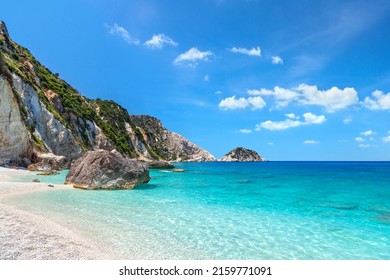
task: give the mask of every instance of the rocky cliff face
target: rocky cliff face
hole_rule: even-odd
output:
[[[133,116],[130,117],[132,122],[141,133],[142,138],[149,146],[154,151],[156,151],[158,157],[173,161],[215,161],[215,157],[205,150],[194,144],[182,136],[176,133],[167,130],[157,118],[145,115]]]
[[[264,161],[264,159],[255,151],[247,149],[240,147],[234,149],[221,158],[220,161],[229,162],[253,162]]]
[[[0,141],[1,145],[0,152],[0,159],[15,159],[15,157],[26,157],[31,151],[32,145],[29,133],[22,119],[17,99],[15,97],[11,87],[4,77],[0,77],[0,90],[1,94],[0,99]]]
[[[113,101],[101,100],[93,100],[86,98],[65,81],[61,79],[37,61],[28,50],[12,41],[9,35],[4,23],[0,21],[0,160],[16,160],[27,157],[30,161],[35,161],[41,154],[50,153],[60,156],[65,156],[69,162],[79,157],[87,151],[101,149],[110,150],[115,149],[125,157],[152,160],[202,161],[215,159],[212,155],[178,134],[168,131],[157,118],[146,116],[133,116],[128,114],[127,110]]]

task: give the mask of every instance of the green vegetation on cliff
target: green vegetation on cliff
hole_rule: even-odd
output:
[[[27,128],[31,135],[31,139],[38,150],[45,151],[47,143],[36,128],[42,119],[33,118],[34,113],[32,107],[38,107],[25,104],[26,93],[17,91],[19,83],[18,77],[22,80],[22,84],[27,86],[29,94],[35,91],[41,104],[45,108],[63,125],[61,129],[69,129],[73,138],[84,151],[101,148],[107,149],[114,148],[127,157],[135,158],[145,156],[151,159],[162,159],[166,160],[190,158],[191,149],[185,152],[172,147],[176,144],[170,142],[172,134],[166,130],[158,119],[150,116],[133,116],[128,114],[127,110],[113,101],[99,99],[95,100],[89,99],[83,96],[74,88],[39,62],[29,51],[11,40],[4,23],[0,20],[0,74],[6,78],[13,89],[14,93]],[[180,139],[180,146],[184,141]]]
[[[15,73],[18,76],[26,83],[30,84],[37,92],[40,100],[51,113],[63,124],[75,134],[79,136],[77,140],[85,150],[93,148],[93,146],[86,132],[87,128],[86,121],[90,121],[98,125],[114,147],[123,154],[132,157],[138,157],[130,138],[126,130],[126,122],[131,125],[131,121],[127,111],[119,105],[113,101],[97,100],[91,100],[84,97],[74,88],[55,74],[38,62],[29,50],[19,45],[11,40],[3,22],[0,22],[0,55],[0,71],[10,80],[12,80],[11,73]],[[52,92],[60,97],[61,105],[61,112],[57,109],[44,93],[49,91]],[[31,136],[37,146],[42,146],[42,141],[36,136]],[[23,104],[20,99],[19,95],[15,93],[17,99],[19,104]],[[25,112],[26,110],[23,106],[20,111]],[[31,134],[35,129],[30,129]],[[26,126],[34,127],[26,123]]]

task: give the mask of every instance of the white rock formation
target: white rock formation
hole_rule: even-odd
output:
[[[73,136],[71,131],[62,124],[41,102],[38,97],[38,94],[35,89],[15,74],[12,74],[14,88],[21,97],[27,111],[29,125],[33,125],[35,128],[36,136],[40,138],[46,145],[48,151],[58,155],[67,157],[69,160],[77,158],[82,155],[82,149]]]
[[[0,75],[0,148],[0,160],[9,160],[14,159],[17,157],[22,157],[27,156],[32,147],[29,134],[23,121],[17,101],[9,83],[5,78]]]
[[[167,147],[169,152],[173,154],[177,154],[178,156],[177,161],[203,162],[206,161],[216,161],[215,157],[207,151],[201,148],[188,140],[179,134],[174,132],[167,131],[168,135],[168,140]]]

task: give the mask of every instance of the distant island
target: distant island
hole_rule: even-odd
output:
[[[248,149],[241,147],[237,147],[229,152],[220,159],[220,161],[225,162],[260,162],[265,161],[256,151]]]

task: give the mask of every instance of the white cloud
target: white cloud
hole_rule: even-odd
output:
[[[300,117],[295,115],[294,113],[287,113],[289,114],[285,114],[285,116],[291,119],[299,119]]]
[[[290,118],[286,119],[283,121],[273,121],[269,120],[256,125],[256,130],[260,130],[263,128],[269,130],[282,130],[295,127],[304,126],[302,125],[320,124],[326,121],[326,119],[324,115],[318,115],[320,116],[311,113],[307,113],[303,114],[303,121],[301,121],[296,119],[294,120]]]
[[[297,87],[289,89],[283,88],[276,86],[271,90],[263,88],[259,90],[253,89],[247,90],[248,94],[251,95],[270,96],[274,98],[277,108],[284,107],[293,102],[304,105],[315,105],[324,107],[327,112],[334,112],[352,106],[358,102],[358,96],[356,90],[353,88],[348,88],[340,89],[336,87],[333,87],[327,90],[319,90],[317,86],[313,85],[302,84]]]
[[[303,124],[320,124],[326,121],[326,119],[324,115],[317,116],[317,115],[310,113],[305,113],[304,115],[303,113],[304,120]]]
[[[223,109],[225,110],[229,110],[241,109],[250,108],[253,110],[259,109],[263,108],[266,104],[264,100],[259,96],[246,98],[242,97],[237,99],[236,96],[232,96],[221,100],[218,106]]]
[[[270,90],[263,88],[259,90],[253,89],[251,90],[247,90],[248,94],[250,95],[271,96],[275,98],[277,107],[284,107],[288,105],[294,100],[298,99],[299,95],[300,94],[293,90],[282,88],[277,86],[272,90]]]
[[[384,92],[382,91],[377,90],[372,93],[373,98],[367,97],[366,97],[362,103],[365,107],[371,110],[390,110],[390,92],[386,94],[382,93]]]
[[[108,30],[109,34],[121,37],[124,40],[128,43],[131,44],[137,45],[141,42],[137,39],[133,38],[132,37],[129,33],[124,27],[120,26],[116,23],[115,22],[113,26],[106,24],[105,25],[105,26]]]
[[[245,134],[249,134],[253,131],[250,129],[240,129],[239,132]]]
[[[359,144],[358,147],[364,148],[368,148],[372,146],[369,144]]]
[[[313,144],[318,144],[321,142],[314,140],[306,140],[302,143],[306,144],[310,144],[308,145]]]
[[[371,130],[369,130],[359,133],[365,136],[375,135],[377,133]]]
[[[224,93],[220,90],[218,90],[214,92],[216,93],[214,94],[220,94]]]
[[[210,79],[209,73],[208,75],[207,73],[204,77],[204,81],[207,81],[207,83]]]
[[[272,142],[268,142],[267,145],[273,146],[275,144]]]
[[[244,54],[250,56],[256,56],[260,57],[261,55],[261,51],[260,47],[249,49],[233,47],[234,48],[228,49],[232,52],[235,53],[239,53]]]
[[[343,121],[344,124],[350,124],[352,121],[352,119],[350,118],[345,118]]]
[[[193,47],[186,52],[179,55],[174,61],[175,64],[186,64],[190,66],[196,66],[199,60],[200,61],[208,61],[209,57],[212,57],[214,54],[210,51],[205,51],[203,52],[198,50],[197,48]]]
[[[323,106],[327,112],[334,112],[351,106],[355,104],[359,101],[357,93],[355,89],[347,87],[343,89],[340,89],[336,87],[333,87],[327,90],[319,90],[317,86],[313,85],[301,84],[295,89],[302,94],[299,102],[306,105],[314,105]]]
[[[382,138],[383,142],[390,142],[390,135]]]
[[[257,97],[250,97],[247,99],[249,103],[252,107],[252,109],[259,109],[263,108],[266,104],[264,100],[259,96],[255,96]]]
[[[173,40],[169,37],[164,34],[159,34],[157,35],[153,35],[151,39],[145,42],[144,45],[150,48],[155,49],[160,49],[165,45],[177,46],[179,44]]]
[[[272,63],[275,64],[282,64],[284,63],[282,58],[278,56],[272,56]]]
[[[360,142],[365,142],[366,140],[364,138],[360,137],[356,137],[355,140],[355,141]]]
[[[243,109],[247,108],[249,105],[248,101],[244,98],[242,97],[238,99],[236,99],[236,96],[232,96],[225,99],[221,100],[218,106],[221,108],[226,110]]]

